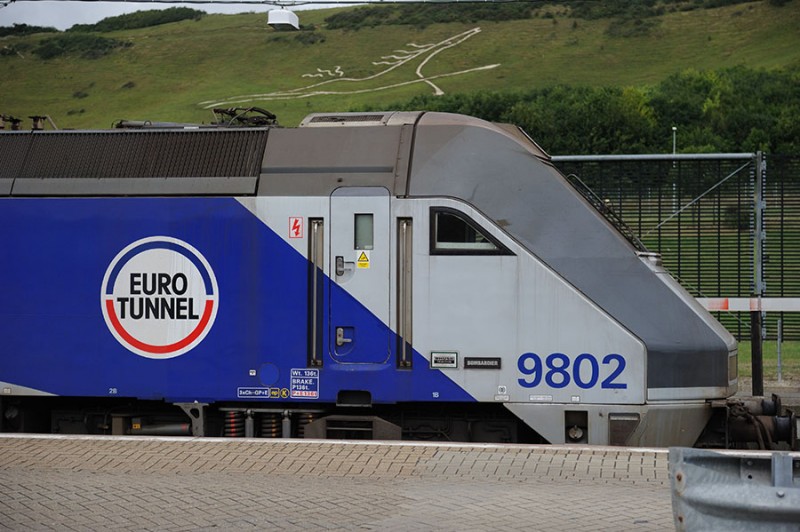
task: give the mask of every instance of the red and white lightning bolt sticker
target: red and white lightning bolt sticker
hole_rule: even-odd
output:
[[[303,217],[289,217],[289,238],[303,238]]]

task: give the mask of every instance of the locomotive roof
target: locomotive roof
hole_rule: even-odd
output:
[[[176,124],[127,129],[84,131],[0,131],[0,196],[111,196],[152,195],[163,196],[186,195],[327,195],[340,186],[383,186],[398,195],[405,195],[415,129],[421,125],[489,125],[477,119],[441,113],[405,112],[314,114],[307,116],[298,128],[202,128]],[[547,155],[518,129],[511,126],[496,126],[497,131],[516,138],[543,159]]]

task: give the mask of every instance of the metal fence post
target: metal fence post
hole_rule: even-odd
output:
[[[777,325],[777,378],[778,382],[782,382],[782,353],[783,331],[783,319],[779,317]]]
[[[764,192],[765,162],[763,154],[760,150],[755,155],[754,211],[755,221],[753,244],[753,270],[754,276],[753,295],[758,301],[757,309],[751,309],[751,356],[752,378],[752,395],[757,396],[762,396],[764,392],[763,387],[763,353],[762,314],[760,301],[764,294],[763,255],[763,249],[765,237],[764,228],[764,213],[765,205]]]
[[[761,336],[761,314],[760,310],[756,310],[750,312],[751,330],[751,357],[752,379],[752,396],[763,396],[764,392],[763,375],[763,360]]]

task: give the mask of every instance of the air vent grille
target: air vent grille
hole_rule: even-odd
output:
[[[3,135],[0,139],[0,152],[6,152],[1,148],[10,147],[9,153],[25,153],[25,161],[12,160],[16,179],[43,178],[132,178],[235,177],[258,176],[266,143],[267,130],[131,131],[126,130],[105,132],[47,132],[17,136]]]
[[[342,122],[349,123],[361,123],[365,122],[382,123],[388,116],[384,114],[353,114],[351,115],[318,115],[313,117],[310,121],[310,123],[338,123]]]

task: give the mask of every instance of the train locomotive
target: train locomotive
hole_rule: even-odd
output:
[[[297,128],[156,126],[98,131],[0,132],[0,338],[0,430],[128,434],[186,434],[212,436],[367,438],[659,446],[730,443],[731,399],[738,387],[736,340],[661,267],[658,257],[635,245],[555,168],[546,153],[520,129],[460,115],[429,112],[310,114]],[[754,428],[738,427],[747,440],[770,424],[769,438],[791,440],[791,419],[780,416],[776,402],[758,400],[750,417],[768,420]]]

